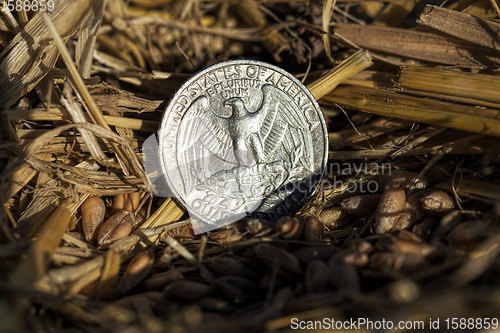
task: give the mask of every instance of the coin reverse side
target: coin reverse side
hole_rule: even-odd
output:
[[[328,148],[327,130],[320,108],[311,94],[303,84],[284,70],[264,62],[249,60],[225,61],[209,67],[196,74],[183,84],[170,102],[163,118],[159,134],[160,161],[169,187],[188,210],[196,233],[209,231],[249,215],[270,220],[296,213],[310,198],[317,188],[325,170]]]

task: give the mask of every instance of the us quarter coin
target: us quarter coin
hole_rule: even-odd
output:
[[[328,147],[327,130],[320,108],[312,95],[302,83],[281,68],[259,61],[248,60],[225,61],[209,67],[196,74],[184,83],[170,102],[164,115],[159,133],[159,143],[160,163],[170,189],[188,210],[196,233],[212,230],[249,215],[272,220],[284,215],[293,215],[308,201],[319,185],[326,167]]]

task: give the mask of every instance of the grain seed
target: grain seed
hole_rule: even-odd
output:
[[[406,199],[405,191],[401,188],[388,188],[384,193],[381,198],[377,208],[375,220],[375,232],[379,234],[387,232],[394,229],[398,222],[399,217],[405,207]]]
[[[106,211],[105,204],[101,198],[97,196],[90,196],[81,205],[83,233],[87,242],[95,242],[99,226],[103,223]]]

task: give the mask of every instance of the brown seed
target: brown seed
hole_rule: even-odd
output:
[[[127,194],[123,193],[116,195],[113,197],[112,206],[112,211],[115,212],[125,209],[125,203],[127,198]]]
[[[367,218],[371,217],[374,213],[380,200],[381,196],[380,194],[364,194],[355,196],[342,200],[340,204],[343,209],[348,213],[358,216],[362,217]]]
[[[393,244],[399,240],[411,242],[416,243],[423,243],[422,239],[412,233],[408,231],[398,231],[390,234],[386,234],[379,238],[375,244],[375,248],[380,251],[387,251]]]
[[[470,251],[475,249],[479,245],[487,239],[489,235],[488,229],[488,225],[486,222],[478,220],[479,221],[470,221],[464,222],[455,227],[449,234],[448,237],[449,243],[456,248],[460,250],[466,251]]]
[[[431,240],[431,244],[436,250],[436,254],[435,259],[451,261],[455,261],[459,259],[459,258],[463,258],[463,251],[459,250],[451,245],[440,240],[433,240],[432,242]]]
[[[224,297],[236,303],[243,301],[247,297],[253,293],[257,289],[257,285],[248,279],[240,276],[232,276],[230,275],[217,278],[215,282],[216,285]]]
[[[171,269],[164,272],[153,274],[144,281],[143,285],[144,289],[149,291],[162,289],[168,284],[175,281],[184,279],[184,275],[179,271],[175,269]]]
[[[404,190],[401,188],[388,188],[384,193],[381,198],[377,208],[375,220],[375,231],[379,234],[387,232],[394,229],[398,222],[399,217],[403,210],[406,202],[406,196]]]
[[[394,233],[394,236],[399,239],[411,241],[416,242],[420,242],[418,243],[424,242],[422,239],[413,233],[409,231],[405,230],[401,230]]]
[[[139,192],[133,192],[128,194],[126,204],[125,203],[126,210],[132,210],[134,211],[139,207],[141,199],[141,193]]]
[[[352,252],[348,254],[344,257],[344,261],[348,264],[349,264],[356,268],[361,268],[365,267],[368,263],[369,261],[369,257],[367,253],[364,253],[356,251],[352,251]]]
[[[147,208],[143,208],[139,210],[135,216],[133,227],[133,231],[134,230],[140,226],[146,219]]]
[[[426,243],[422,242],[417,242],[409,240],[403,239],[396,239],[395,241],[387,246],[387,250],[390,251],[403,254],[413,254],[423,256],[427,256],[431,254],[435,251],[434,247]]]
[[[130,200],[128,195],[126,195],[125,204],[124,203],[124,208],[123,208],[124,210],[133,211],[133,206],[131,201]]]
[[[198,304],[202,310],[207,311],[223,312],[224,313],[230,312],[233,310],[233,306],[227,301],[222,299],[211,297],[206,297],[202,299],[198,302]]]
[[[429,265],[429,261],[424,257],[420,255],[404,254],[392,252],[376,252],[370,256],[369,267],[373,269],[382,270],[380,271],[389,270],[400,271],[405,273],[409,273],[417,271]]]
[[[270,309],[275,309],[279,310],[284,308],[284,307],[289,305],[292,299],[294,299],[294,292],[292,288],[288,286],[284,287],[283,287],[276,291],[270,303]]]
[[[230,228],[231,229],[220,230],[222,231],[209,232],[208,235],[209,238],[217,242],[222,245],[226,245],[230,244],[235,243],[243,239],[243,237],[236,229]]]
[[[298,259],[302,265],[306,265],[310,262],[316,260],[326,260],[332,256],[338,249],[332,246],[324,245],[326,246],[304,246],[297,249],[293,253]]]
[[[275,230],[282,238],[287,239],[295,239],[299,237],[302,232],[303,227],[303,223],[298,218],[287,216],[283,216],[276,221]]]
[[[329,269],[328,274],[328,280],[330,284],[340,290],[350,293],[357,293],[360,291],[361,287],[358,274],[356,270],[352,265],[348,264],[343,261],[330,260],[328,264]]]
[[[129,291],[137,285],[151,272],[154,262],[154,254],[150,251],[145,251],[135,256],[128,265],[119,283],[118,290],[119,294],[123,294]]]
[[[278,247],[267,244],[260,244],[255,247],[255,252],[258,258],[267,265],[272,268],[275,263],[278,263],[280,266],[281,270],[279,271],[283,273],[302,274],[302,268],[296,256],[289,252]]]
[[[434,240],[444,239],[449,232],[459,224],[463,221],[463,217],[459,210],[453,210],[441,218],[437,226],[431,235],[431,242]]]
[[[371,253],[373,250],[373,245],[368,241],[362,238],[355,238],[350,241],[347,245],[347,247],[358,251],[362,253]]]
[[[390,174],[381,176],[380,183],[381,187],[385,190],[396,187],[401,187],[405,189],[411,189],[413,186],[413,190],[423,190],[429,186],[429,182],[426,176],[420,178],[415,182],[419,175],[416,173],[404,170],[391,170]]]
[[[116,195],[113,199],[112,206],[113,211],[123,210],[127,210],[134,211],[138,208],[141,200],[141,193],[139,192],[133,192],[131,193],[124,193]]]
[[[303,230],[305,240],[311,242],[317,242],[321,240],[323,236],[324,230],[325,228],[323,223],[317,218],[313,216],[309,216],[305,219],[304,224],[304,232]]]
[[[97,230],[104,220],[106,210],[104,201],[100,197],[94,196],[90,196],[83,202],[81,206],[82,216],[82,223],[83,231],[85,238],[87,242],[95,242],[97,234]]]
[[[250,234],[254,235],[258,233],[263,230],[266,221],[256,218],[247,218],[249,219],[245,219],[245,227],[248,232],[250,232]]]
[[[493,207],[491,210],[491,212],[493,215],[493,224],[500,224],[500,202],[497,202]]]
[[[427,239],[430,235],[434,229],[438,222],[435,218],[431,217],[428,217],[423,220],[419,222],[413,226],[412,231],[418,236],[423,239]]]
[[[328,281],[328,273],[329,269],[327,264],[320,260],[316,260],[309,263],[306,270],[304,278],[304,288],[307,293],[321,292],[327,289]]]
[[[396,239],[396,236],[391,233],[387,233],[389,234],[385,234],[379,238],[377,240],[375,243],[375,250],[378,251],[386,251],[389,244],[393,243]]]
[[[456,286],[464,286],[482,276],[487,270],[491,270],[490,279],[493,278],[498,282],[498,260],[500,253],[500,249],[499,245],[500,241],[500,234],[495,233],[468,255],[460,267],[455,270],[451,275],[449,281]]]
[[[233,228],[237,229],[241,233],[249,233],[253,235],[259,234],[259,236],[270,233],[274,230],[275,226],[275,222],[270,222],[264,219],[252,217],[245,217],[229,225]]]
[[[257,274],[247,267],[239,260],[233,258],[227,257],[212,257],[206,261],[207,267],[218,276],[235,275],[245,277],[251,280],[255,280],[258,278]]]
[[[95,280],[82,287],[78,292],[79,294],[84,295],[91,297],[95,297],[96,294],[99,281],[98,279],[96,280]]]
[[[209,285],[202,283],[193,281],[185,280],[180,280],[171,283],[167,285],[163,291],[164,295],[167,299],[176,299],[189,302],[198,300],[205,297],[209,296],[214,292],[213,288]]]
[[[267,274],[264,274],[259,280],[259,290],[268,290],[271,282],[271,277],[268,272]]]
[[[424,195],[427,192],[421,191],[420,192],[414,193],[408,197],[402,212],[398,218],[397,224],[395,226],[394,230],[404,230],[409,228],[413,225],[420,220],[426,216],[421,206],[421,200]]]
[[[154,309],[155,313],[165,313],[170,310],[173,304],[167,301],[164,297],[162,292],[152,291],[147,292],[139,293],[123,297],[113,302],[113,304],[133,311],[137,311],[139,309],[149,308],[150,309]]]
[[[343,249],[335,254],[330,260],[329,262],[332,261],[340,262],[341,261],[354,267],[358,268],[362,268],[367,265],[369,261],[369,257],[367,253],[363,253],[358,251],[354,249]]]
[[[134,221],[133,213],[123,210],[116,213],[103,223],[98,230],[97,235],[97,242],[100,248],[104,248],[108,246],[115,241],[128,236],[131,232]]]
[[[454,201],[450,195],[446,192],[439,190],[432,190],[424,195],[421,200],[422,204],[422,208],[424,212],[430,215],[435,216],[441,216],[445,215],[451,211],[454,207]]]
[[[170,236],[174,238],[179,241],[193,240],[196,239],[196,235],[194,233],[193,227],[191,223],[189,223],[189,224],[178,227],[174,229],[168,231],[163,234],[162,239],[162,240],[166,239],[167,236]]]
[[[343,227],[349,223],[349,219],[344,209],[340,207],[335,206],[329,208],[323,209],[319,216],[320,221],[330,230],[334,230]]]

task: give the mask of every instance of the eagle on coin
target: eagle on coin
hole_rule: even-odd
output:
[[[231,108],[230,116],[222,117],[209,108],[208,98],[202,95],[194,100],[184,114],[178,133],[178,143],[177,158],[185,194],[204,186],[210,186],[210,178],[225,176],[228,182],[235,181],[241,185],[241,175],[245,174],[246,179],[254,177],[254,185],[260,182],[267,194],[292,177],[299,177],[302,170],[314,172],[313,145],[311,134],[312,125],[294,100],[283,91],[270,84],[263,84],[262,89],[262,99],[255,111],[249,110],[241,97],[230,97],[223,102],[224,106]]]

